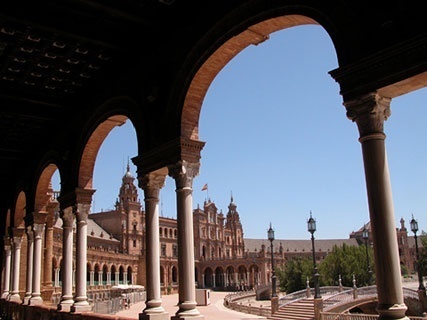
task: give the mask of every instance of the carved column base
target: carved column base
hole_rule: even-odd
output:
[[[409,320],[409,318],[405,315],[407,310],[407,306],[404,304],[384,305],[379,304],[377,307],[377,311],[379,314],[379,319],[382,320]]]
[[[166,311],[156,312],[147,312],[143,311],[145,312],[139,314],[139,320],[169,320],[169,313],[165,312]]]
[[[63,311],[69,312],[74,302],[72,299],[63,299],[58,305],[56,310]]]
[[[22,301],[19,294],[15,293],[17,294],[11,294],[8,299],[10,301],[18,302],[21,303]]]
[[[37,296],[35,297],[31,297],[29,301],[29,305],[33,306],[35,305],[39,305],[43,304],[43,298],[42,300],[41,296]]]
[[[170,319],[173,320],[205,320],[205,316],[198,314],[200,315],[179,314],[181,315],[176,315],[171,317]]]
[[[76,302],[71,306],[70,311],[73,313],[80,313],[90,311],[92,311],[92,306],[86,301],[79,301],[81,302]]]

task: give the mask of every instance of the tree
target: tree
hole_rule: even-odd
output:
[[[321,285],[338,285],[339,277],[341,276],[343,286],[353,286],[353,274],[355,277],[357,282],[357,286],[365,286],[372,282],[373,279],[369,279],[368,266],[366,254],[366,248],[364,245],[360,246],[351,246],[344,244],[340,247],[334,246],[331,253],[329,253],[319,266],[319,272],[321,276]],[[372,271],[374,271],[372,253],[372,249],[368,248],[369,261]]]
[[[311,278],[313,271],[313,266],[312,262],[309,258],[305,257],[306,258],[298,258],[287,261],[285,265],[284,269],[278,270],[277,275],[278,275],[279,283],[281,290],[287,292],[285,293],[290,293],[301,290],[306,288],[307,277]]]

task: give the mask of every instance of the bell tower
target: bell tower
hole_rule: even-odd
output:
[[[141,209],[142,207],[138,197],[138,190],[134,183],[135,178],[133,176],[130,171],[130,166],[128,161],[126,173],[124,174],[119,192],[119,196],[116,202],[116,211],[121,215],[121,219],[123,238],[122,244],[124,252],[137,255],[141,254],[143,246],[143,214]]]

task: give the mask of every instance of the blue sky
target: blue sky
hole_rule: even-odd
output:
[[[193,207],[201,206],[208,195],[225,214],[232,194],[244,228],[244,238],[266,238],[270,221],[275,229],[277,239],[309,239],[306,223],[311,210],[318,223],[315,237],[321,239],[348,238],[350,232],[356,230],[369,220],[362,156],[357,125],[347,119],[337,84],[328,72],[338,66],[333,44],[325,31],[319,26],[301,26],[273,33],[268,40],[256,46],[248,47],[233,59],[217,76],[211,85],[203,103],[199,128],[200,140],[207,142],[202,152],[200,175],[193,180]],[[417,218],[421,230],[427,230],[427,149],[425,128],[427,92],[424,88],[408,95],[393,99],[391,106],[392,115],[385,124],[386,140],[394,201],[397,228],[401,217],[405,218],[408,229],[412,213]],[[95,169],[94,184],[95,189],[93,211],[113,209],[128,159],[137,155],[136,137],[132,125],[128,123],[112,131],[99,152]],[[161,214],[166,217],[176,217],[175,184],[169,177],[161,193]],[[208,192],[200,190],[205,183],[209,184]],[[131,164],[131,171],[136,177],[136,168]],[[139,197],[143,203],[143,191]]]

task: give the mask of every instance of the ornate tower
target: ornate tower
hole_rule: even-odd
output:
[[[237,207],[233,201],[233,196],[231,196],[230,205],[229,203],[228,209],[229,209],[227,214],[225,228],[227,233],[225,238],[226,246],[226,256],[232,258],[239,258],[243,257],[244,251],[243,230],[239,215],[236,209]]]
[[[143,214],[141,210],[141,204],[138,198],[138,190],[134,183],[135,178],[131,175],[129,163],[128,161],[127,170],[122,179],[122,184],[119,191],[119,197],[116,202],[116,211],[121,215],[122,235],[122,244],[124,252],[137,255],[141,254],[143,246]]]

